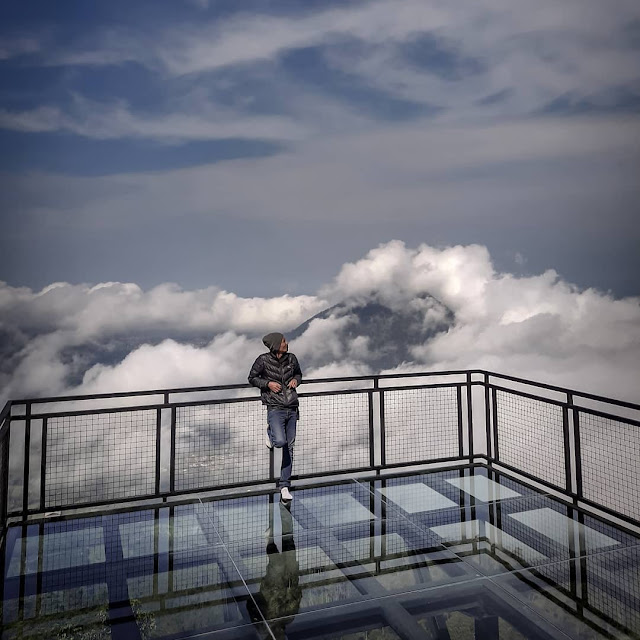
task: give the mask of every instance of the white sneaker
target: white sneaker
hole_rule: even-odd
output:
[[[265,444],[268,449],[273,449],[273,444],[269,435],[268,432],[267,432],[265,436]]]
[[[293,497],[288,488],[289,487],[283,487],[281,490],[281,499],[285,501],[289,501],[293,500]]]

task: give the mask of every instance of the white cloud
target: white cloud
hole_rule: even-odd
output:
[[[445,249],[438,249],[424,245],[416,251],[408,250],[401,241],[392,241],[369,252],[366,257],[355,263],[344,265],[334,282],[321,291],[324,296],[331,299],[356,296],[368,296],[376,292],[390,306],[407,303],[420,293],[429,293],[455,312],[460,320],[475,317],[483,312],[486,302],[484,294],[486,286],[494,276],[493,268],[486,248],[478,245],[450,247]]]
[[[380,0],[361,4],[309,10],[293,15],[241,12],[226,16],[202,16],[194,21],[192,13],[168,26],[144,25],[136,29],[110,28],[57,48],[26,35],[5,47],[6,51],[43,50],[42,65],[114,65],[135,60],[155,74],[163,74],[172,111],[161,116],[135,112],[125,103],[74,105],[67,114],[50,105],[22,112],[1,112],[1,126],[26,131],[63,130],[94,138],[141,137],[165,140],[211,139],[229,137],[299,140],[309,135],[344,130],[346,124],[373,121],[338,102],[314,83],[293,85],[278,63],[282,54],[299,49],[318,45],[331,72],[350,75],[362,87],[378,89],[392,97],[445,108],[438,120],[459,122],[498,117],[517,117],[535,113],[559,98],[578,104],[584,98],[606,109],[621,86],[638,95],[637,50],[629,43],[628,27],[640,18],[637,2],[630,0],[565,0],[561,6],[551,0],[531,3],[490,0],[446,4],[416,0]],[[274,93],[285,97],[280,115],[248,115],[242,107],[227,107],[202,93],[188,91],[185,99],[185,75],[209,74],[206,80],[194,79],[194,83],[223,81],[214,74],[241,68],[254,68],[258,77],[267,77]],[[423,53],[428,63],[412,61],[403,48],[425,34],[433,40]],[[308,105],[316,101],[329,106],[322,117]],[[191,0],[204,10],[207,0]],[[503,100],[489,99],[502,94]]]
[[[66,117],[61,112],[59,108],[43,106],[37,108],[25,111],[19,111],[12,112],[5,109],[0,109],[0,128],[24,132],[47,132],[59,130],[67,127]]]
[[[240,383],[245,383],[249,365],[262,350],[258,341],[230,333],[225,333],[217,337],[204,348],[198,348],[188,344],[181,344],[169,339],[155,346],[144,345],[131,352],[123,361],[114,366],[94,365],[85,373],[82,384],[78,390],[84,393],[102,393],[118,391],[205,386]]]
[[[3,397],[58,395],[69,389],[69,379],[77,378],[98,359],[96,366],[85,380],[86,388],[107,390],[110,383],[130,389],[180,379],[199,384],[214,384],[213,379],[223,382],[234,368],[227,363],[244,362],[240,352],[244,347],[244,337],[228,343],[213,337],[241,332],[254,336],[251,340],[260,350],[259,336],[273,330],[289,330],[324,308],[327,302],[312,296],[283,296],[275,298],[243,298],[215,287],[187,292],[172,284],[164,284],[145,292],[134,283],[103,283],[95,286],[55,283],[38,292],[25,288],[14,288],[3,283],[0,287],[0,325],[4,337]],[[188,342],[196,339],[210,344],[203,352]],[[191,372],[181,366],[191,359],[199,365]],[[110,361],[115,357],[126,358],[116,368]],[[162,342],[168,336],[174,337],[174,341]]]
[[[188,293],[168,284],[146,292],[132,284],[108,283],[93,287],[57,283],[36,294],[27,289],[0,288],[0,310],[3,328],[22,330],[24,343],[13,371],[6,374],[5,397],[58,394],[67,391],[98,392],[243,382],[254,357],[263,350],[258,335],[277,328],[285,332],[329,305],[328,300],[371,297],[408,308],[417,305],[427,315],[433,311],[420,303],[429,292],[455,312],[455,323],[449,330],[413,347],[414,362],[403,363],[401,370],[445,370],[477,367],[585,391],[636,401],[640,356],[640,298],[617,299],[593,289],[581,290],[561,280],[553,270],[530,278],[495,272],[487,249],[477,245],[436,248],[424,244],[412,250],[396,240],[370,251],[361,261],[344,265],[334,281],[324,288],[321,297],[245,299],[212,288]],[[361,375],[373,372],[369,362],[377,347],[362,337],[346,338],[349,314],[312,321],[307,331],[292,344],[307,377]],[[107,345],[119,335],[169,332],[173,329],[208,330],[217,335],[201,347],[187,340],[164,339],[155,344],[135,345],[116,362],[70,360],[64,349],[93,344],[99,338]],[[67,379],[76,367],[83,372],[81,382],[70,384]]]
[[[335,69],[352,74],[368,84],[396,96],[453,109],[452,117],[459,118],[474,113],[499,115],[529,113],[546,105],[561,96],[568,96],[577,101],[582,97],[592,98],[607,89],[626,85],[638,87],[636,52],[625,40],[625,28],[640,16],[637,5],[626,1],[616,3],[616,11],[600,2],[575,2],[571,0],[560,5],[552,2],[535,3],[471,2],[440,7],[439,20],[430,19],[419,35],[429,34],[434,57],[429,66],[409,61],[399,46],[411,42],[421,29],[406,21],[400,31],[382,30],[389,38],[371,38],[365,41],[371,46],[358,55],[335,48],[329,50],[328,60]],[[429,11],[429,3],[418,3],[407,8],[420,26],[420,17]],[[502,93],[504,99],[483,105],[481,100]]]
[[[594,393],[638,401],[637,380],[640,370],[640,298],[617,299],[592,289],[582,291],[560,279],[553,270],[537,276],[520,278],[494,272],[488,251],[481,246],[453,247],[438,249],[424,245],[415,250],[407,249],[402,243],[393,242],[375,249],[360,261],[344,266],[334,283],[324,292],[329,298],[342,294],[361,295],[374,291],[406,296],[407,301],[420,292],[430,293],[447,305],[456,315],[456,325],[412,350],[415,357],[414,365],[403,369],[452,370],[478,367]]]
[[[336,361],[342,361],[345,355],[343,342],[340,336],[349,322],[348,316],[338,317],[332,316],[325,319],[314,319],[304,334],[295,341],[295,347],[296,353],[300,358],[318,361],[329,359]]]
[[[43,106],[25,111],[0,110],[0,128],[26,132],[42,132],[63,131],[94,139],[137,138],[171,141],[226,139],[225,138],[275,140],[281,141],[300,139],[306,135],[306,129],[287,116],[275,115],[271,116],[243,115],[217,105],[210,105],[195,112],[187,110],[159,115],[136,113],[124,102],[100,103],[76,95],[73,110],[64,113],[59,107]]]
[[[2,375],[2,388],[1,403],[11,399],[17,399],[25,397],[42,397],[54,395],[63,395],[66,389],[65,381],[70,371],[70,366],[61,359],[60,354],[65,345],[66,332],[60,332],[52,335],[42,335],[29,339],[14,359],[16,366],[11,370]]]
[[[338,377],[363,376],[372,374],[370,367],[357,360],[344,360],[317,367],[312,367],[304,372],[307,377],[315,379]],[[325,386],[327,391],[338,387]],[[348,388],[350,385],[340,385],[340,388]],[[314,386],[314,391],[320,390],[324,390],[325,388],[319,389]],[[300,391],[304,391],[303,386]],[[357,387],[357,384],[351,386]]]
[[[559,69],[565,58],[575,65],[565,64],[565,73],[570,70],[588,73],[589,64],[580,62],[580,54],[590,54],[591,61],[606,49],[612,50],[615,45],[611,37],[638,15],[637,5],[627,0],[615,1],[615,9],[596,1],[569,0],[560,6],[550,1],[533,5],[521,2],[515,4],[491,1],[444,5],[417,0],[398,3],[387,0],[381,0],[355,6],[326,9],[297,16],[240,14],[198,25],[180,25],[168,31],[155,52],[173,74],[200,72],[250,62],[276,59],[282,52],[293,48],[336,43],[347,39],[378,46],[393,56],[394,44],[409,40],[419,33],[433,33],[442,38],[450,38],[461,52],[491,62],[509,57],[514,63],[520,57],[542,62],[543,52],[516,46],[515,37],[533,35],[546,38],[547,51],[551,46],[556,56],[551,62]],[[620,47],[615,68],[627,78],[634,79],[629,73],[633,66],[632,52]],[[505,68],[496,67],[503,80],[522,82],[516,73],[505,76]],[[393,88],[421,86],[419,82],[406,82],[400,77]],[[375,74],[360,68],[368,80],[375,80]],[[407,64],[393,70],[409,70]],[[379,76],[391,70],[387,65]],[[597,69],[588,75],[595,79]],[[377,66],[383,60],[376,58]]]
[[[191,291],[186,291],[173,284],[162,284],[145,292],[135,283],[102,283],[96,286],[55,283],[36,293],[27,288],[14,288],[2,282],[0,286],[0,311],[4,326],[12,326],[31,333],[45,333],[63,330],[74,332],[80,341],[125,333],[139,329],[190,332],[209,332],[214,334],[232,330],[251,333],[265,331],[273,327],[293,328],[323,307],[324,301],[313,296],[283,296],[276,298],[243,298],[215,287]]]
[[[370,337],[366,336],[358,336],[353,339],[349,346],[349,357],[356,361],[365,361],[365,362],[371,358]]]

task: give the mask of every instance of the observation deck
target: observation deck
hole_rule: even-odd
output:
[[[463,639],[640,638],[640,405],[480,370],[309,380],[300,387],[300,417],[295,448],[292,504],[281,503],[276,487],[280,452],[264,447],[266,417],[255,388],[237,385],[11,401],[0,415],[1,639],[204,639]]]

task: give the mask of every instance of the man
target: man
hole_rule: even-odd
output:
[[[248,377],[250,384],[260,389],[262,401],[267,408],[267,425],[266,446],[270,449],[275,446],[282,449],[281,475],[278,483],[283,501],[291,501],[293,497],[290,492],[293,455],[293,447],[295,440],[298,415],[298,398],[296,389],[302,380],[302,373],[296,356],[288,351],[288,344],[283,334],[275,332],[264,336],[263,342],[270,352],[262,354],[255,360]]]

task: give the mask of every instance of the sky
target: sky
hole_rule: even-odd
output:
[[[53,282],[134,282],[145,288],[172,281],[186,288],[216,285],[241,295],[310,294],[336,275],[341,265],[392,239],[441,246],[476,243],[487,246],[500,269],[531,275],[552,267],[571,282],[624,295],[639,294],[640,120],[640,7],[636,0],[518,0],[429,0],[317,1],[121,0],[99,3],[26,0],[0,7],[0,199],[4,230],[0,247],[0,278],[11,285],[41,288]]]
[[[0,252],[0,318],[3,396],[175,384],[225,383],[237,374],[234,361],[253,358],[259,331],[293,327],[353,291],[361,275],[381,292],[402,290],[405,302],[422,293],[440,295],[457,316],[456,330],[429,345],[415,345],[413,366],[490,366],[634,396],[624,379],[639,373],[638,300],[640,293],[640,4],[635,0],[456,0],[339,0],[150,0],[101,2],[27,0],[0,5],[0,213],[3,223]],[[367,361],[342,346],[330,371],[367,372]],[[299,345],[312,364],[314,343],[308,338]]]

